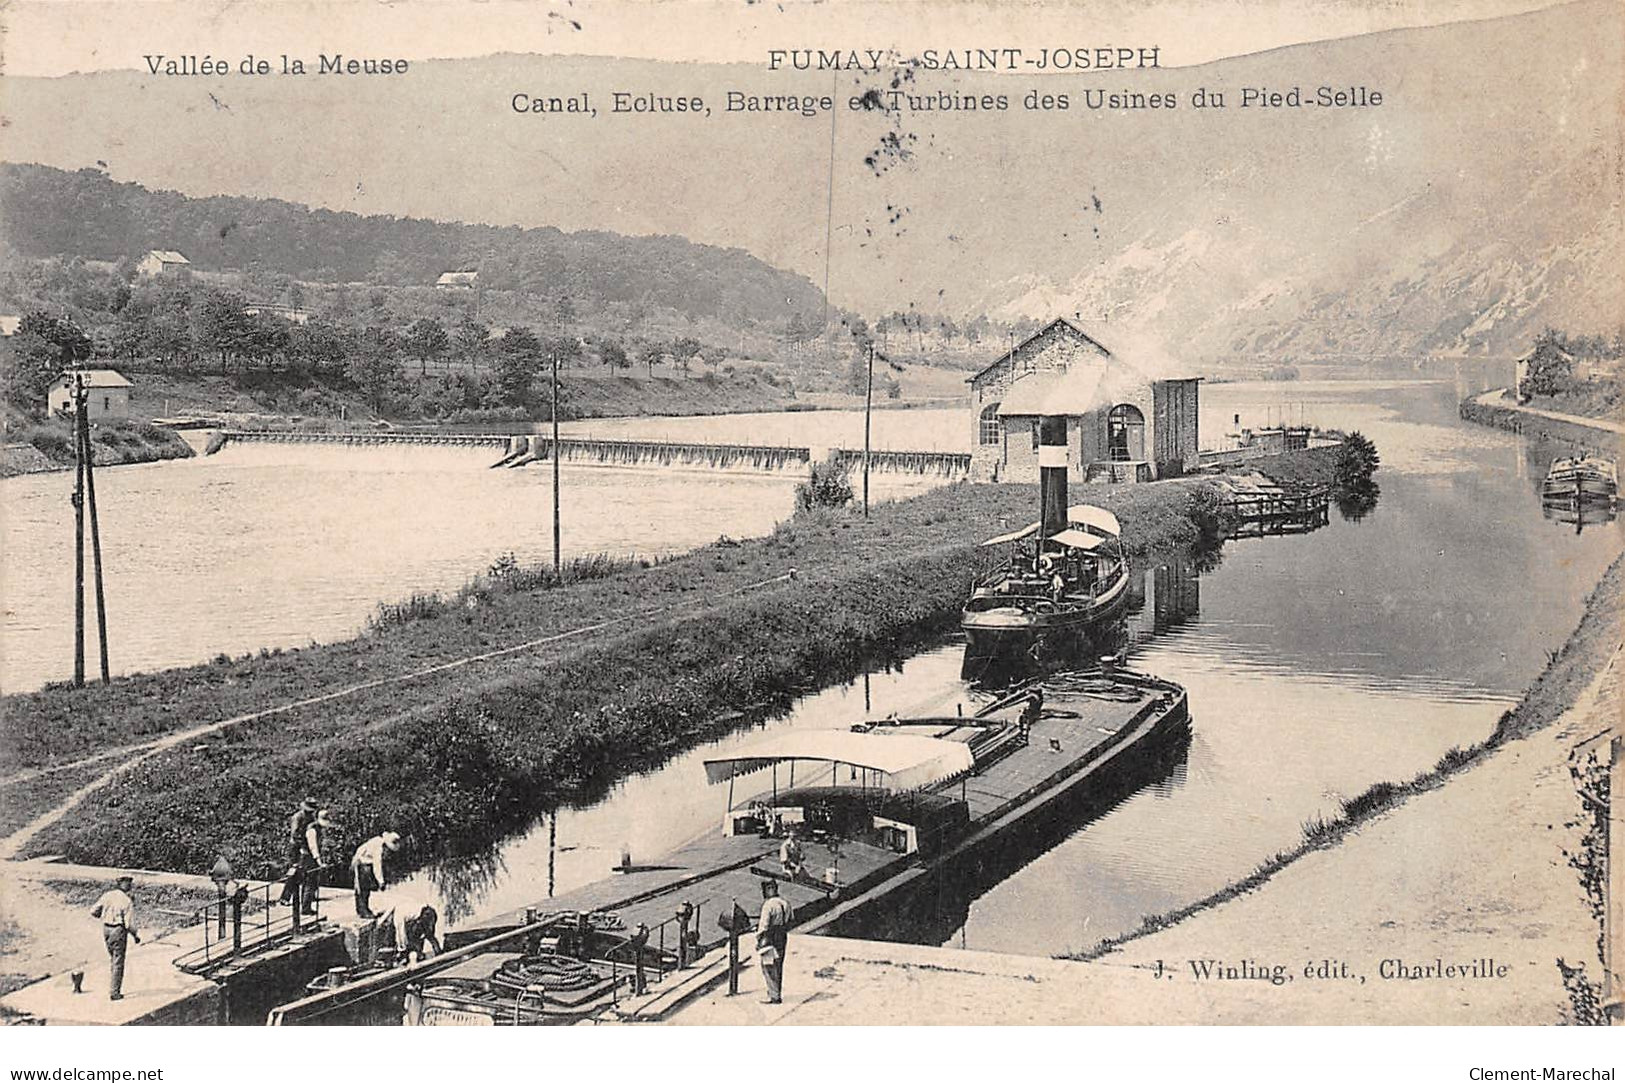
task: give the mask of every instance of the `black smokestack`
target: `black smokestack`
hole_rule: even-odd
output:
[[[1040,419],[1039,457],[1041,496],[1041,536],[1047,538],[1067,528],[1066,514],[1068,495],[1066,418],[1061,416],[1045,416]]]

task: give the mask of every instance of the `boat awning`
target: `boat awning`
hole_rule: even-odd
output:
[[[1038,532],[1040,525],[1037,521],[1018,530],[991,538],[980,544],[984,546],[993,546],[1020,541]]]
[[[1069,507],[1067,511],[1068,523],[1084,526],[1113,537],[1118,537],[1121,533],[1120,523],[1112,512],[1094,505],[1082,504]]]
[[[864,733],[847,730],[805,730],[784,733],[751,746],[737,756],[704,761],[708,780],[713,785],[784,762],[805,761],[851,765],[881,774],[883,788],[895,791],[917,790],[953,778],[972,769],[974,762],[969,747],[965,743],[909,734]]]
[[[1092,550],[1106,545],[1106,540],[1099,535],[1076,529],[1069,528],[1052,535],[1049,540],[1071,548],[1086,550]]]

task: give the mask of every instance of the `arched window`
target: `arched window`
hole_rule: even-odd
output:
[[[980,414],[979,435],[979,442],[983,445],[995,445],[1000,444],[1002,440],[1003,426],[998,415],[999,403],[995,402],[982,410]]]
[[[1113,462],[1145,461],[1145,423],[1143,413],[1131,404],[1119,404],[1108,412],[1108,429],[1109,457]]]

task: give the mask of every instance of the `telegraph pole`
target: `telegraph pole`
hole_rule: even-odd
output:
[[[94,483],[93,452],[88,422],[88,390],[80,395],[80,410],[84,412],[84,423],[80,425],[85,484],[85,496],[88,501],[92,547],[101,677],[104,685],[110,683],[110,674],[105,606],[103,566],[99,536],[99,524]]]
[[[555,342],[552,351],[551,378],[551,394],[553,510],[553,561],[556,576],[562,578],[560,509],[560,460],[561,452],[559,440],[559,345]]]
[[[84,510],[85,462],[83,433],[85,406],[83,376],[76,371],[73,375],[74,413],[74,432],[76,463],[76,481],[72,500],[75,510],[76,540],[75,553],[75,639],[74,688],[83,688],[84,680]]]
[[[865,519],[869,518],[870,507],[869,488],[872,402],[873,374],[875,351],[874,343],[871,341],[866,344],[867,363],[866,368],[866,385],[864,429],[863,476],[863,511]]]

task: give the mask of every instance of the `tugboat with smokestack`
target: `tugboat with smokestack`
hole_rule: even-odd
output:
[[[961,615],[961,627],[967,638],[966,662],[1024,659],[1034,654],[1048,637],[1088,631],[1116,615],[1127,598],[1128,568],[1122,546],[1120,523],[1109,510],[1086,504],[1068,506],[1065,418],[1043,417],[1040,424],[1040,520],[982,543],[984,547],[1009,550],[993,570],[977,578]]]

